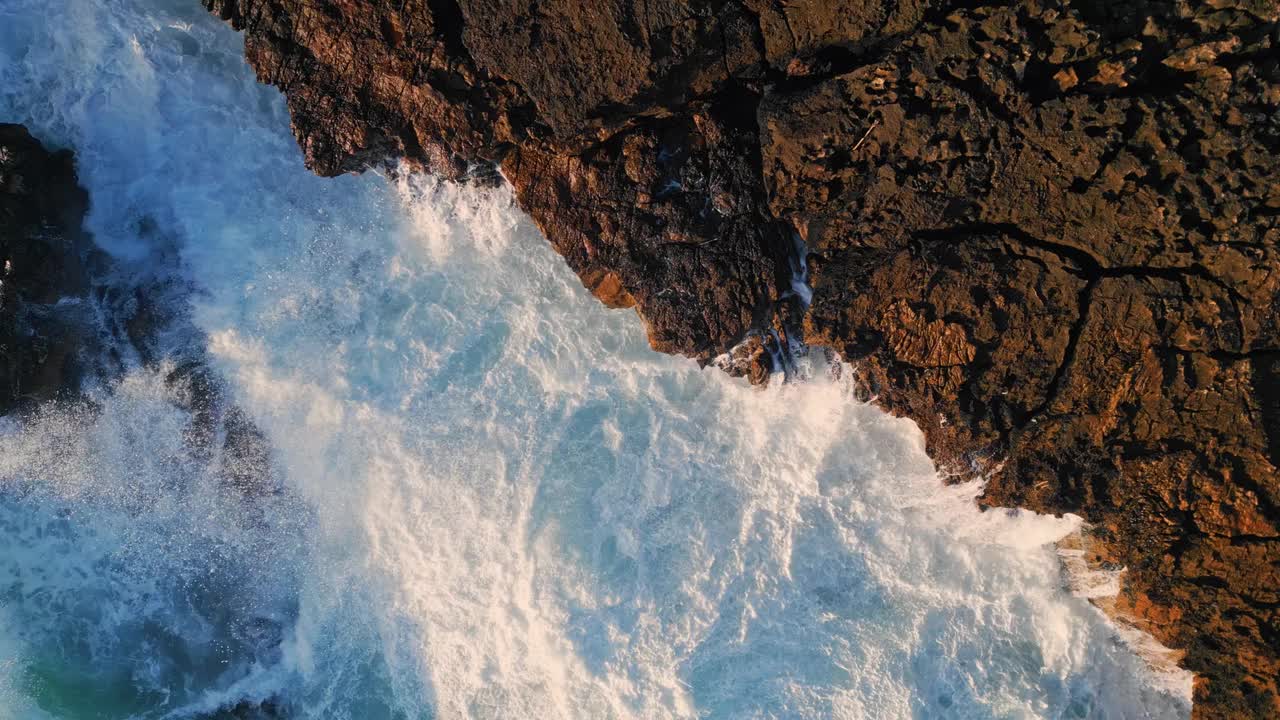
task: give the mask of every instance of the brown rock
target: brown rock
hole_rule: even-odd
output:
[[[1064,68],[1053,75],[1053,79],[1057,82],[1060,90],[1064,92],[1079,84],[1079,79],[1073,68]]]
[[[624,287],[620,278],[616,273],[609,271],[604,271],[599,273],[594,283],[590,277],[584,278],[584,283],[601,302],[608,307],[618,309],[634,307],[635,299]]]

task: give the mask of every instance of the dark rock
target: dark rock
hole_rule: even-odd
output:
[[[167,374],[166,383],[173,392],[176,402],[191,417],[183,437],[192,458],[215,467],[219,481],[239,496],[248,500],[284,493],[283,480],[278,474],[269,440],[244,409],[233,402],[222,381],[201,356],[184,361]],[[247,512],[260,513],[262,508],[247,504]]]
[[[219,709],[211,713],[198,715],[199,720],[282,720],[291,716],[277,701],[271,700],[264,701],[240,701],[236,703]]]
[[[85,270],[90,244],[80,227],[88,202],[86,193],[77,184],[74,161],[70,151],[49,152],[20,125],[0,124],[0,414],[76,389],[81,371],[78,351],[83,327],[71,319],[76,301],[82,301],[88,289]]]
[[[1100,560],[1129,567],[1119,607],[1166,643],[1186,650],[1186,666],[1198,673],[1196,717],[1275,717],[1280,711],[1280,282],[1280,5],[1274,0],[1144,0],[990,3],[716,0],[609,1],[347,0],[319,5],[298,0],[205,0],[206,6],[246,32],[246,53],[262,79],[284,89],[309,166],[329,176],[399,156],[453,178],[491,178],[499,167],[557,251],[606,304],[637,309],[654,345],[763,381],[801,326],[806,340],[855,361],[869,397],[922,426],[934,457],[957,477],[990,472],[985,503],[1082,514],[1096,525]],[[805,310],[791,291],[797,233],[805,242],[814,302]]]

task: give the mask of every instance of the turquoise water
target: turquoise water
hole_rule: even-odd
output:
[[[757,391],[716,371],[650,352],[635,314],[600,308],[513,205],[508,191],[453,187],[422,177],[317,179],[304,171],[279,94],[254,82],[238,37],[190,1],[0,0],[0,120],[25,122],[47,143],[76,148],[93,203],[88,225],[116,261],[119,283],[162,280],[177,304],[153,365],[131,360],[121,377],[100,382],[91,405],[53,407],[0,433],[0,713],[16,718],[203,718],[270,699],[281,716],[303,718],[1162,718],[1188,715],[1187,678],[1151,671],[1087,602],[1066,592],[1054,541],[1077,528],[1077,520],[975,510],[976,485],[942,487],[914,426],[851,400],[850,367],[811,365],[808,381]],[[270,444],[257,469],[270,491],[246,493],[224,481],[236,458],[193,449],[183,389],[164,379],[187,358],[204,357]]]

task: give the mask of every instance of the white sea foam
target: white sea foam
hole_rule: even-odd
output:
[[[0,437],[0,519],[5,523],[0,574],[11,590],[0,596],[0,695],[17,718],[38,704],[62,717],[88,717],[67,698],[93,690],[98,710],[115,701],[122,716],[190,718],[240,701],[279,697],[292,716],[311,718],[1186,717],[1189,691],[1148,670],[1095,608],[1066,590],[1053,542],[1078,528],[1078,520],[974,508],[975,485],[942,487],[913,425],[852,401],[847,370],[757,392],[715,371],[650,352],[635,316],[599,307],[515,208],[508,191],[459,188],[419,177],[315,179],[303,170],[280,97],[254,83],[237,38],[190,1],[6,0],[0,7],[0,119],[27,122],[42,139],[76,148],[93,203],[89,226],[120,263],[122,277],[167,272],[190,291],[191,321],[235,398],[267,434],[288,492],[248,503],[218,483],[212,459],[191,457],[182,430],[188,421],[161,369],[138,369],[98,392],[98,407],[55,408]],[[170,353],[193,337],[177,332]]]

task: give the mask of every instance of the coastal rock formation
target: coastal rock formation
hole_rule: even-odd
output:
[[[679,353],[763,380],[796,341],[832,348],[857,365],[868,398],[919,423],[939,464],[956,476],[989,475],[985,503],[1082,514],[1094,525],[1095,560],[1128,567],[1118,610],[1176,649],[1198,676],[1195,713],[1202,718],[1280,716],[1280,82],[1280,3],[1275,0],[1027,0],[1017,3],[849,0],[507,0],[204,0],[205,6],[245,32],[246,54],[262,79],[284,90],[308,165],[330,176],[399,157],[451,178],[492,183],[500,170],[527,211],[588,288],[610,307],[635,307],[656,350]]]
[[[87,194],[78,186],[73,156],[69,151],[49,152],[20,125],[0,124],[0,415],[75,387],[79,371],[79,327],[57,303],[83,297],[88,290],[85,271],[90,245],[80,226],[88,205]]]

